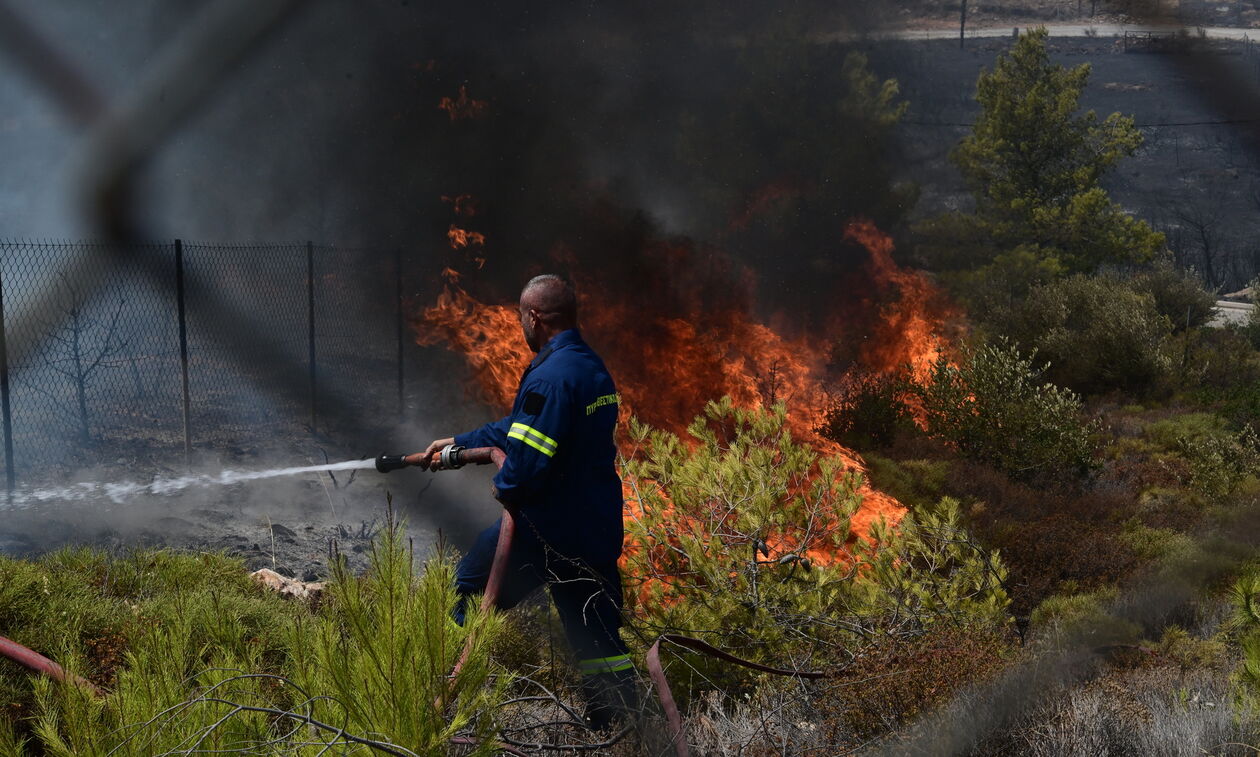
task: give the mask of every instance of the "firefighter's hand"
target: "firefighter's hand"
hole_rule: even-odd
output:
[[[438,439],[431,442],[422,454],[421,461],[416,465],[430,471],[438,471],[440,464],[440,454],[443,448],[454,443],[454,437],[447,437],[449,438]]]

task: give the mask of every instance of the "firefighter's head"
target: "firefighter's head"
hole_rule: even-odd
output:
[[[521,293],[519,303],[522,327],[527,344],[535,353],[554,336],[577,325],[577,303],[574,289],[568,281],[554,274],[545,274],[534,277],[527,283]]]

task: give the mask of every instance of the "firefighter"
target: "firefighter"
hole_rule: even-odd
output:
[[[523,375],[509,416],[458,436],[435,440],[425,450],[421,465],[436,470],[442,449],[451,444],[467,448],[497,446],[506,452],[506,461],[493,480],[494,497],[515,512],[517,525],[506,574],[496,603],[502,609],[511,608],[540,586],[547,585],[570,644],[578,658],[587,704],[585,714],[589,727],[602,731],[638,707],[637,677],[620,633],[623,590],[617,565],[623,547],[622,488],[615,466],[614,432],[619,412],[619,398],[612,379],[599,356],[583,341],[577,327],[577,303],[573,287],[559,276],[547,274],[531,278],[520,294],[519,309],[525,341],[536,354]],[[466,599],[485,590],[499,534],[498,523],[482,532],[457,568],[456,583],[460,598],[455,617],[462,623]]]

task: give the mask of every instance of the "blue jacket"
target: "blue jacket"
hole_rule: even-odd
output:
[[[619,397],[606,367],[574,328],[554,336],[539,352],[523,374],[510,416],[455,437],[455,444],[470,448],[496,445],[506,452],[506,462],[494,479],[497,499],[516,508],[519,534],[537,536],[562,555],[598,562],[614,560],[621,554],[623,535],[621,482],[615,468],[616,452],[614,434],[619,412]]]

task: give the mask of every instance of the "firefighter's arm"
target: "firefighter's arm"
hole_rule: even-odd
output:
[[[489,447],[507,448],[507,433],[510,425],[511,415],[485,425],[472,431],[457,435],[452,439],[452,443],[466,448]]]
[[[508,420],[506,452],[506,462],[494,479],[495,497],[505,504],[521,505],[545,483],[556,454],[562,451],[569,439],[570,411],[562,391],[546,382],[536,381],[526,387],[521,400]]]
[[[423,454],[422,462],[417,464],[430,470],[437,470],[438,458],[443,448],[451,445],[455,445],[467,448],[486,447],[498,447],[502,449],[506,446],[506,434],[509,423],[511,417],[506,417],[497,421],[489,423],[475,430],[454,436],[435,440],[428,445]]]

